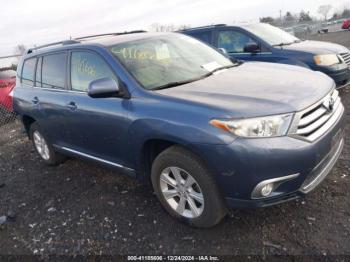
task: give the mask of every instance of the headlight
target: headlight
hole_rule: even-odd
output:
[[[314,56],[314,60],[317,65],[324,66],[332,66],[332,65],[340,63],[341,61],[336,54],[327,54],[325,55],[318,55]]]
[[[292,114],[282,115],[254,118],[235,120],[223,120],[215,119],[210,121],[210,124],[214,126],[234,134],[241,137],[273,137],[282,136],[286,135],[292,120]]]

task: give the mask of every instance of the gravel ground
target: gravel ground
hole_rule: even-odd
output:
[[[350,125],[346,129],[346,139],[344,151],[332,172],[318,188],[303,199],[263,209],[243,210],[231,210],[228,216],[216,227],[204,230],[191,228],[172,219],[162,208],[150,188],[124,176],[119,176],[113,172],[76,159],[71,159],[59,167],[46,167],[35,153],[31,144],[19,130],[17,122],[0,127],[0,216],[9,213],[15,213],[15,219],[0,227],[0,254],[22,255],[27,254],[80,254],[85,255],[110,254],[174,254],[253,255],[268,255],[272,254],[291,255],[350,255]],[[342,91],[342,97],[349,120],[350,100],[350,87]],[[339,38],[349,42],[347,35]]]

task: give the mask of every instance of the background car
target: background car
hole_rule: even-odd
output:
[[[350,29],[350,19],[348,19],[344,21],[342,25],[342,29]]]
[[[336,82],[338,89],[348,84],[350,79],[350,50],[343,46],[327,42],[303,40],[296,37],[276,27],[261,23],[238,26],[216,25],[182,30],[181,33],[192,36],[213,46],[225,52],[233,59],[268,62],[287,64],[305,67],[316,71],[320,71],[331,77]]]
[[[7,70],[5,71],[0,71],[0,112],[3,114],[8,114],[13,112],[13,101],[12,92],[16,84],[16,72],[12,70]]]

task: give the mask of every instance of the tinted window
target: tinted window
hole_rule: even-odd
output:
[[[98,55],[93,53],[87,52],[73,52],[71,60],[71,80],[72,90],[81,91],[87,91],[89,85],[92,81],[103,78],[109,77],[117,80],[115,76],[110,68],[102,58]]]
[[[207,43],[211,43],[211,32],[209,31],[205,31],[203,32],[196,33],[190,34],[190,35],[202,41]]]
[[[33,58],[29,59],[24,62],[22,74],[22,83],[28,84],[29,85],[33,85],[34,81],[34,74],[36,63],[36,58]]]
[[[45,56],[43,57],[42,66],[42,87],[48,88],[63,89],[65,88],[66,68],[66,57],[67,57],[66,53],[57,53],[59,54],[54,54]]]
[[[42,58],[39,58],[38,61],[36,71],[36,79],[35,77],[36,81],[35,86],[41,87],[42,85],[42,80],[41,76],[42,76],[41,72],[42,68]]]
[[[244,53],[244,47],[249,44],[257,44],[256,41],[255,41],[248,36],[240,32],[231,30],[226,30],[228,31],[221,31],[219,32],[218,41],[218,48],[223,48],[229,53]]]

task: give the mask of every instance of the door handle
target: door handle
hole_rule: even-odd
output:
[[[77,109],[77,106],[75,102],[71,102],[67,104],[67,107],[71,110],[73,111]]]
[[[36,96],[31,100],[33,104],[38,104],[39,102],[39,100],[37,96]]]

